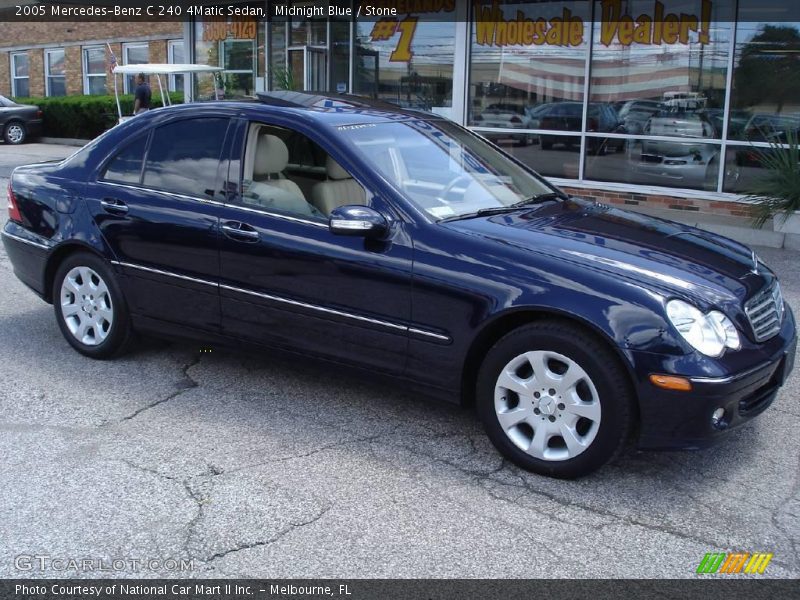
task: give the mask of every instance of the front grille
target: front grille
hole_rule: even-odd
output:
[[[764,289],[745,304],[745,312],[749,320],[756,341],[763,342],[773,337],[780,331],[784,310],[784,305],[781,290],[777,282],[772,286]]]

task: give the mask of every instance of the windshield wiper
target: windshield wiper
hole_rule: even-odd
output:
[[[480,217],[513,212],[523,207],[530,206],[560,199],[568,199],[568,196],[560,192],[549,192],[529,197],[510,205],[484,208],[477,211],[447,217],[439,220],[440,223],[446,222]]]
[[[554,200],[565,200],[569,199],[569,196],[561,192],[549,192],[544,194],[535,195],[513,204],[510,206],[516,208],[524,206],[528,206],[543,203]]]

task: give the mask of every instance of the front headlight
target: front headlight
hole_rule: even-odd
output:
[[[742,346],[735,326],[726,315],[718,311],[712,311],[706,314],[687,302],[675,299],[668,302],[666,306],[667,314],[670,321],[685,340],[694,348],[703,354],[712,357],[720,357],[726,349],[737,350]]]

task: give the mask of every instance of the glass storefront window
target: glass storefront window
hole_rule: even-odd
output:
[[[705,2],[701,0],[678,0],[668,3],[657,15],[658,5],[651,0],[631,0],[615,3],[597,2],[595,8],[594,40],[591,63],[590,101],[609,104],[618,111],[620,132],[641,135],[662,135],[719,139],[722,134],[722,113],[725,103],[727,68],[733,17],[733,4],[728,2]],[[669,119],[672,114],[676,117],[674,125]]]
[[[429,12],[399,13],[404,3],[398,3],[398,17],[386,19],[358,19],[356,23],[354,81],[354,92],[386,101],[405,107],[435,112],[447,116],[451,116],[456,23],[452,17],[455,11],[455,0],[445,0],[439,3],[417,3],[422,10],[428,4]]]
[[[265,30],[264,22],[251,18],[230,18],[228,19],[212,19],[195,21],[194,28],[195,60],[199,63],[223,67],[224,72],[214,78],[206,76],[195,77],[195,96],[199,99],[209,99],[215,96],[214,84],[221,98],[232,99],[252,96],[258,91],[264,89],[264,60],[258,60],[259,52],[263,54]],[[248,2],[243,4],[263,8],[263,2]]]
[[[641,185],[715,191],[718,185],[720,148],[718,144],[703,142],[670,141],[647,139],[613,139],[589,138],[591,143],[586,160],[586,180],[617,182]]]
[[[547,1],[535,3],[507,1],[491,2],[487,1],[474,3],[471,39],[471,61],[469,77],[469,96],[468,123],[474,126],[491,127],[547,129],[563,131],[581,131],[582,108],[576,112],[574,107],[582,107],[584,97],[586,56],[588,49],[588,23],[591,18],[591,5],[583,1]],[[560,102],[570,106],[559,107]]]
[[[800,130],[800,65],[797,58],[800,53],[800,6],[796,3],[765,13],[762,1],[740,0],[732,83],[731,112],[729,119],[729,138],[733,140],[744,140],[758,142],[785,142],[787,130]],[[763,21],[764,14],[769,14],[771,21]]]

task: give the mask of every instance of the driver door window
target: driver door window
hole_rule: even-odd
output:
[[[317,144],[302,134],[288,129],[251,122],[248,130],[242,167],[240,203],[246,207],[263,209],[267,212],[283,214],[306,219],[324,221],[335,207],[352,204],[367,204],[367,195],[364,188],[345,170]]]

